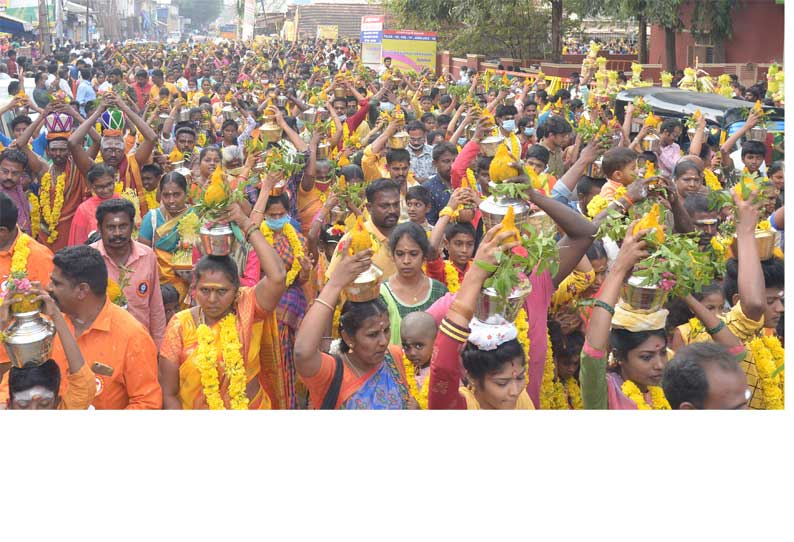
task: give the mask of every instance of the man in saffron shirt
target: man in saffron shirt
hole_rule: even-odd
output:
[[[75,337],[86,364],[94,370],[96,381],[96,395],[92,405],[97,409],[161,409],[162,395],[157,372],[157,348],[145,328],[125,310],[113,304],[107,297],[107,268],[100,253],[92,247],[82,245],[62,249],[54,258],[48,291],[66,317],[67,322]],[[67,374],[68,366],[62,344],[57,336],[53,345],[52,357],[60,367],[63,374]],[[68,384],[64,378],[61,385],[61,395],[65,394]]]
[[[157,259],[152,249],[131,239],[135,211],[132,203],[125,199],[108,199],[99,205],[96,212],[97,225],[102,239],[89,246],[96,248],[102,256],[107,267],[109,278],[121,286],[121,276],[123,272],[130,283],[122,289],[128,305],[128,312],[133,316],[148,330],[158,347],[162,341],[165,329],[165,312],[161,294]]]

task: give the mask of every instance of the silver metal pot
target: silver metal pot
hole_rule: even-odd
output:
[[[531,291],[531,284],[527,284],[524,288],[515,290],[506,300],[498,297],[496,291],[492,288],[483,289],[480,296],[478,298],[474,316],[479,320],[485,323],[495,323],[499,317],[503,318],[509,322],[514,322],[519,312],[523,305],[525,299]]]
[[[190,115],[191,109],[186,107],[184,107],[180,109],[179,116],[179,121],[182,122],[186,122],[190,121]]]
[[[524,201],[504,198],[498,198],[490,196],[481,202],[479,208],[482,214],[485,230],[486,231],[496,225],[501,223],[509,207],[513,207],[515,214],[515,222],[516,226],[520,231],[522,225],[529,222],[530,212],[530,208]]]
[[[767,129],[764,127],[755,126],[749,130],[746,136],[748,140],[754,140],[764,142],[766,141],[767,133]]]
[[[661,143],[658,135],[654,133],[650,133],[643,138],[641,142],[643,150],[658,153],[660,152]]]
[[[310,124],[314,123],[316,118],[318,114],[317,109],[311,108],[300,113],[299,117],[304,124]]]
[[[209,229],[204,226],[201,227],[199,231],[201,242],[201,250],[204,255],[217,256],[227,256],[231,253],[234,236],[232,229],[228,224],[215,224]]]
[[[39,311],[26,312],[14,314],[14,321],[5,332],[4,345],[13,366],[21,368],[30,365],[40,365],[46,362],[51,356],[52,344],[55,331],[54,326],[50,321],[42,318]]]
[[[485,137],[479,144],[480,150],[484,156],[491,157],[495,156],[498,146],[504,141],[504,137],[500,135]]]
[[[667,297],[667,292],[656,286],[640,286],[644,279],[640,277],[631,276],[621,287],[620,296],[629,309],[636,313],[645,314],[655,313],[661,309],[666,301]]]

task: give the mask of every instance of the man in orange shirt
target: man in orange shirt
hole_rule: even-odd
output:
[[[96,375],[96,395],[92,405],[97,409],[161,409],[162,395],[158,379],[157,348],[145,328],[130,314],[110,302],[107,296],[108,271],[102,256],[96,249],[83,245],[64,248],[55,255],[53,262],[54,266],[48,290],[66,317],[67,324],[74,334],[83,357]],[[56,336],[52,356],[65,374],[67,364],[63,345]]]
[[[39,243],[26,234],[20,231],[17,226],[18,210],[14,201],[5,194],[0,191],[0,284],[4,283],[8,278],[11,271],[11,264],[14,252],[21,239],[27,240],[28,247],[30,251],[25,265],[29,281],[38,281],[46,285],[49,281],[49,275],[53,268],[53,254],[47,247]],[[0,384],[0,404],[6,403],[8,399],[8,387],[7,382]],[[0,365],[8,363],[9,359],[5,348],[0,348]]]

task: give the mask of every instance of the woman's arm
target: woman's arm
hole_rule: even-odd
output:
[[[108,97],[110,103],[117,106],[125,115],[128,121],[139,131],[143,138],[143,142],[138,147],[135,152],[135,158],[138,164],[142,165],[148,162],[151,157],[154,147],[158,141],[158,137],[154,130],[136,113],[131,109],[125,101],[115,96]]]
[[[688,154],[699,156],[701,152],[704,141],[706,137],[705,130],[706,125],[706,121],[705,117],[701,116],[700,117],[697,124],[696,131],[695,135],[690,143]]]
[[[320,347],[324,331],[328,329],[333,319],[334,308],[344,287],[351,282],[371,265],[372,250],[366,250],[351,256],[347,252],[351,241],[349,239],[339,247],[341,257],[336,268],[315,302],[310,306],[304,317],[295,337],[294,358],[296,370],[301,377],[313,377],[320,369],[322,361]]]
[[[631,234],[636,220],[629,228],[617,258],[602,287],[598,300],[610,308],[610,311],[599,304],[593,306],[592,314],[588,325],[580,368],[580,380],[583,400],[585,409],[607,409],[606,355],[609,345],[609,338],[614,307],[626,275],[631,272],[635,263],[648,254],[645,248],[645,241],[641,240],[647,230],[642,230],[636,235]]]
[[[742,311],[750,320],[759,321],[763,316],[766,297],[765,292],[765,283],[755,238],[755,230],[759,216],[759,204],[751,201],[759,195],[755,192],[745,200],[741,200],[734,191],[734,200],[736,204],[736,233],[738,249],[738,293]],[[732,304],[734,300],[729,300]]]
[[[707,330],[717,328],[722,324],[721,329],[712,335],[714,341],[725,346],[732,353],[740,352],[743,348],[743,344],[722,321],[716,315],[711,312],[699,301],[691,294],[683,298],[688,307],[703,324]]]

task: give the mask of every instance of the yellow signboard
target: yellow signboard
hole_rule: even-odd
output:
[[[338,36],[338,25],[317,25],[317,38],[325,40],[337,40]]]
[[[434,73],[436,65],[436,53],[437,45],[435,32],[424,32],[408,30],[384,30],[382,40],[382,58],[388,57],[392,58],[392,65],[402,70],[411,70],[418,72],[427,67]]]

